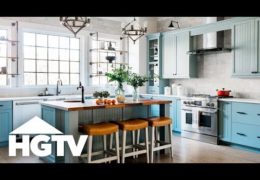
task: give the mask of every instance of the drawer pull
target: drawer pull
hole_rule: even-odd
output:
[[[248,113],[242,112],[238,112],[236,113],[246,115]]]
[[[241,136],[247,136],[245,134],[241,133],[236,133]]]
[[[3,105],[0,105],[1,108]]]
[[[259,116],[260,116],[260,114],[256,114]]]
[[[258,136],[256,137],[260,139],[260,136]]]

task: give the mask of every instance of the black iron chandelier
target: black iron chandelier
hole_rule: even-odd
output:
[[[125,36],[130,38],[133,41],[134,45],[136,41],[140,38],[147,33],[147,26],[148,25],[144,24],[144,27],[141,27],[138,23],[134,22],[136,21],[136,18],[133,19],[133,20],[124,26],[123,24],[122,29],[122,34],[125,35]]]
[[[86,17],[60,17],[60,21],[62,25],[63,25],[73,33],[76,38],[76,34],[82,29],[90,24],[90,18]]]

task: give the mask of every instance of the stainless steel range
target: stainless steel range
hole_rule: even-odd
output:
[[[195,94],[190,97],[184,98],[183,98],[181,103],[181,127],[182,131],[181,134],[184,138],[185,137],[210,143],[214,144],[218,144],[218,140],[217,136],[218,132],[218,100],[216,96],[212,96],[204,94]]]

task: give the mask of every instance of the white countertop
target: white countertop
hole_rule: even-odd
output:
[[[236,102],[251,103],[259,103],[260,105],[260,99],[252,99],[238,98],[220,98],[219,101],[230,102]]]
[[[68,100],[73,99],[80,99],[81,97],[81,95],[61,95],[57,96],[38,96],[20,97],[5,97],[1,98],[0,96],[0,101],[10,101],[35,100],[55,100],[64,99]],[[259,103],[260,105],[260,99],[254,99],[236,98],[220,98],[219,101],[230,102],[235,102],[252,103]],[[139,94],[144,96],[146,96],[144,95],[163,97],[177,98],[182,99],[180,98],[185,98],[185,96],[170,95],[158,94]],[[91,97],[94,95],[90,94],[85,94],[85,98],[87,97]]]
[[[183,98],[187,96],[182,96],[172,95],[158,94],[139,94],[144,96],[147,95],[152,96],[150,95],[155,96],[160,96],[165,97],[178,98]]]
[[[17,101],[22,100],[20,101],[25,100],[50,100],[65,99],[63,98],[68,99],[80,99],[81,97],[81,95],[60,95],[58,96],[37,96],[21,97],[6,97],[0,98],[0,101]],[[93,95],[91,94],[85,94],[85,97],[90,97]]]

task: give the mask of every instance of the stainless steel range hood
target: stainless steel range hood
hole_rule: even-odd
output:
[[[212,32],[192,37],[192,50],[187,53],[192,54],[204,54],[220,52],[227,51],[232,51],[230,50],[232,49],[225,44],[230,44],[231,47],[231,36],[230,39],[229,37],[230,43],[226,43],[225,39],[224,38],[224,33],[227,31],[219,31],[217,32]],[[222,17],[207,17],[206,22],[207,23],[213,23],[225,19]]]

